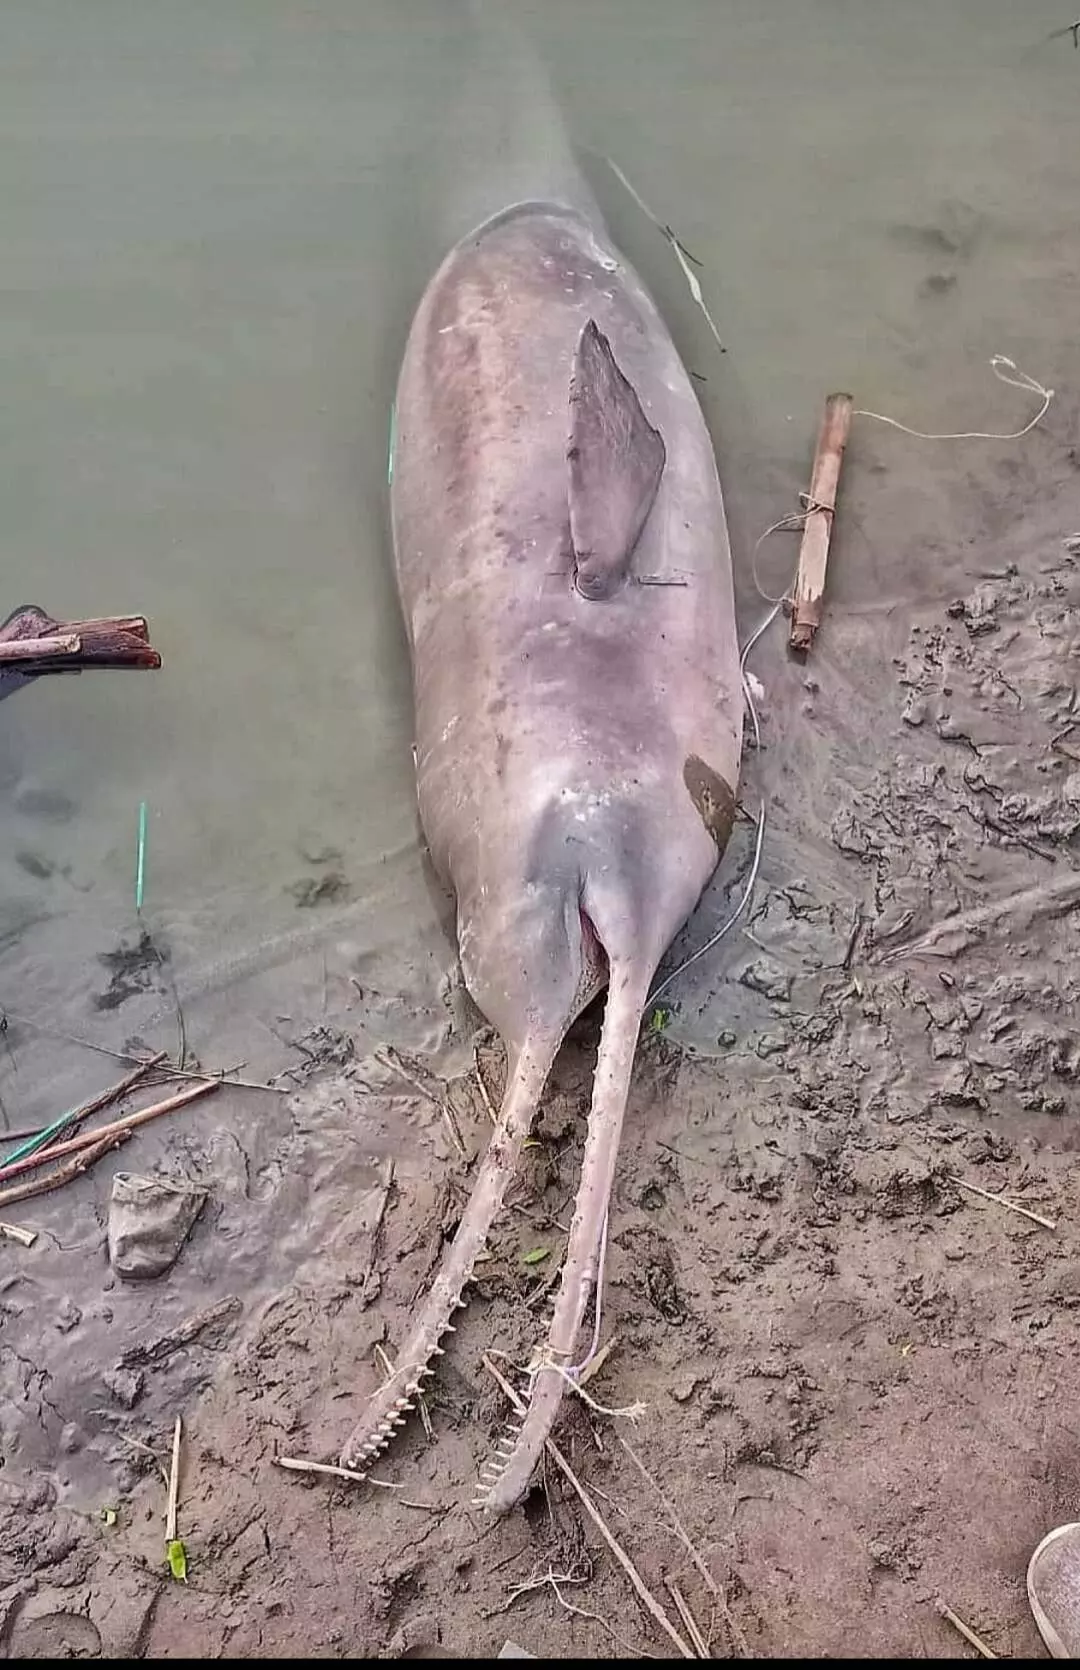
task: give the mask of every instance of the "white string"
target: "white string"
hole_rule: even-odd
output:
[[[630,1405],[622,1407],[608,1407],[595,1400],[579,1382],[577,1376],[581,1370],[569,1369],[542,1355],[530,1372],[534,1375],[544,1369],[553,1371],[563,1378],[589,1408],[601,1415],[613,1417],[623,1417],[635,1422],[647,1412],[647,1405],[639,1400]]]
[[[1055,390],[1044,387],[1017,367],[1014,361],[1004,355],[996,354],[989,361],[993,373],[998,380],[1008,385],[1040,396],[1043,403],[1037,414],[1021,429],[1008,433],[996,433],[976,431],[935,434],[918,431],[888,416],[864,409],[856,409],[852,415],[866,417],[885,424],[915,438],[933,441],[979,439],[1007,441],[1023,438],[1041,422],[1055,396]]]

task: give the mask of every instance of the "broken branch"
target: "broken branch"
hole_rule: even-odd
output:
[[[0,1221],[0,1237],[17,1241],[26,1248],[32,1247],[37,1238],[37,1232],[29,1230],[16,1225]]]
[[[9,1169],[29,1155],[46,1150],[57,1134],[72,1126],[76,1125],[121,1097],[134,1086],[152,1069],[160,1065],[166,1058],[166,1052],[161,1051],[146,1060],[117,1083],[62,1115],[43,1129],[34,1133],[8,1155],[0,1166],[0,1182],[12,1174]],[[42,1160],[50,1156],[42,1152]]]
[[[14,1201],[25,1201],[35,1194],[46,1194],[82,1171],[109,1148],[149,1122],[219,1088],[220,1079],[206,1079],[184,1091],[139,1109],[138,1114],[125,1114],[124,1119],[115,1119],[110,1126],[98,1126],[97,1131],[83,1131],[82,1136],[72,1137],[38,1154],[32,1154],[3,1170],[3,1177],[12,1177],[70,1153],[83,1158],[83,1164],[64,1166],[49,1176],[15,1185],[12,1189],[0,1189],[0,1206],[9,1206]]]
[[[54,1172],[0,1192],[0,1205],[5,1206],[55,1190],[85,1172],[108,1151],[125,1140],[128,1132],[113,1130],[110,1134],[95,1142],[79,1143],[79,1150],[68,1163]]]
[[[85,667],[129,667],[153,670],[161,666],[161,656],[149,645],[147,623],[143,616],[113,616],[66,622],[57,621],[33,605],[14,611],[0,627],[0,665],[17,663],[20,674],[37,676],[44,673],[78,671]]]

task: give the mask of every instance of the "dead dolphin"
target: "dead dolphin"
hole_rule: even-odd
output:
[[[711,443],[691,382],[653,300],[596,223],[559,203],[526,202],[505,210],[455,246],[429,285],[411,327],[398,387],[391,495],[396,570],[413,665],[419,812],[434,864],[455,894],[460,962],[469,993],[506,1042],[510,1073],[498,1123],[456,1235],[387,1384],[375,1394],[341,1454],[344,1466],[363,1467],[390,1442],[432,1366],[514,1172],[553,1061],[570,1024],[606,981],[608,988],[580,1184],[552,1326],[532,1375],[528,1414],[513,1445],[486,1470],[482,1500],[502,1510],[522,1496],[559,1407],[597,1267],[640,1023],[658,963],[715,870],[734,819],[743,707],[726,522]]]

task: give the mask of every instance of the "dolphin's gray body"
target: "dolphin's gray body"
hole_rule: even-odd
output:
[[[487,222],[450,252],[422,298],[408,341],[396,401],[391,505],[396,569],[414,670],[419,809],[434,864],[456,895],[460,961],[470,994],[507,1043],[510,1075],[498,1126],[458,1232],[389,1384],[374,1396],[342,1459],[359,1466],[383,1448],[415,1397],[505,1193],[552,1062],[571,1021],[606,980],[609,986],[580,1190],[551,1335],[535,1368],[525,1429],[485,1485],[488,1504],[505,1508],[523,1493],[566,1384],[596,1267],[640,1021],[657,965],[714,872],[733,820],[741,743],[742,699],[727,530],[711,442],[691,383],[653,300],[596,223],[557,203],[520,203]]]

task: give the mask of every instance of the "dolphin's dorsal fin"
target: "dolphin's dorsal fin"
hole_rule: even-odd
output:
[[[635,390],[617,365],[609,342],[591,318],[584,326],[575,351],[570,389],[569,514],[577,590],[587,599],[600,600],[610,596],[627,577],[633,552],[654,502],[667,458],[662,437],[647,419]]]

